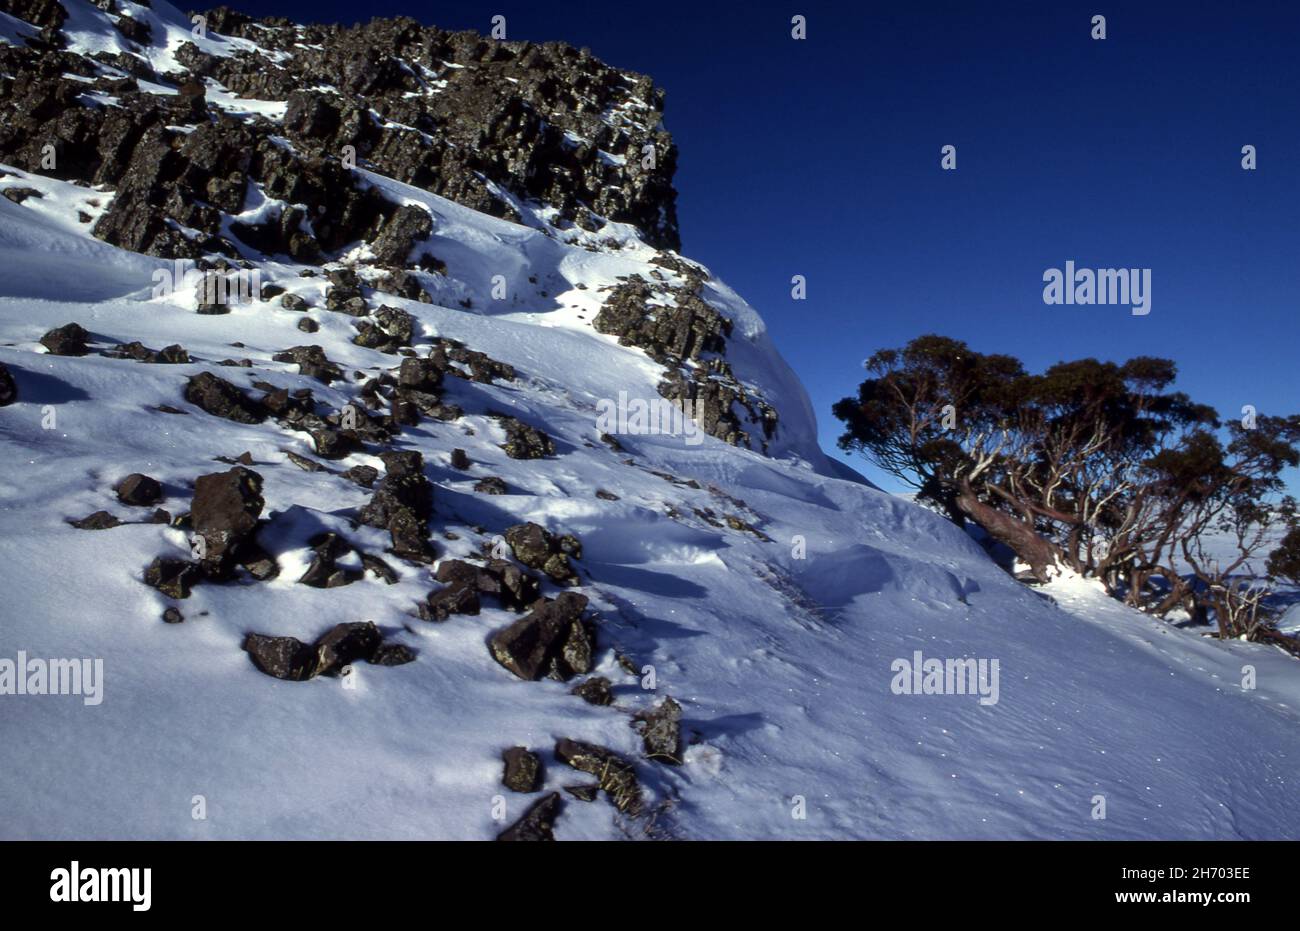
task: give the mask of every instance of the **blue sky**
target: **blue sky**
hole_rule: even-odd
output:
[[[681,148],[677,184],[684,253],[710,266],[763,314],[780,349],[808,387],[828,453],[840,431],[829,406],[856,389],[865,356],[930,331],[964,339],[977,349],[1015,354],[1037,369],[1064,358],[1162,355],[1178,361],[1182,388],[1227,416],[1249,403],[1265,413],[1300,412],[1296,359],[1300,320],[1300,56],[1296,51],[1300,3],[1092,2],[843,4],[746,2],[727,3],[461,2],[428,4],[383,0],[362,7],[340,0],[234,0],[239,10],[316,22],[404,14],[445,28],[487,31],[493,14],[504,14],[510,39],[566,40],[617,66],[649,73],[667,92],[666,124]],[[1141,317],[1115,306],[1046,306],[1042,273],[1069,260],[1083,267],[1151,268],[1152,313]],[[957,171],[939,169],[940,147],[957,146]],[[790,39],[790,17],[807,16],[808,40]],[[1258,151],[1258,170],[1241,170],[1241,148],[1248,143]],[[790,278],[807,277],[808,301],[791,301]],[[1107,39],[1091,39],[1091,17],[1106,15]],[[885,481],[859,459],[850,461],[876,481]]]

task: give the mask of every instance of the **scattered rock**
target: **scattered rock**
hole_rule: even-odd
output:
[[[13,403],[17,398],[17,386],[15,381],[7,367],[0,363],[0,407],[7,406]]]
[[[492,636],[488,644],[494,659],[512,673],[525,680],[536,680],[544,676],[562,680],[591,671],[595,646],[594,629],[581,617],[588,601],[586,596],[566,591],[554,600],[544,600],[534,606],[532,612]]]
[[[593,677],[584,681],[572,689],[570,693],[580,697],[589,704],[600,706],[608,706],[613,704],[614,699],[611,689],[611,682],[606,677]]]
[[[227,578],[234,566],[241,558],[241,548],[250,542],[264,504],[262,496],[262,477],[256,472],[238,465],[227,472],[202,475],[196,479],[190,514],[193,530],[202,540],[200,560],[205,572],[215,578]]]
[[[69,521],[72,526],[78,529],[89,530],[97,530],[110,529],[121,525],[122,521],[108,511],[101,510],[93,513],[82,519]]]
[[[133,506],[150,506],[163,499],[163,492],[161,484],[150,476],[138,473],[133,473],[121,481],[116,488],[117,497],[122,503]]]
[[[651,710],[637,714],[634,719],[639,724],[647,757],[654,760],[672,765],[681,765],[681,719],[682,713],[680,705],[670,697],[666,697],[658,706]]]
[[[450,464],[453,468],[463,471],[467,470],[471,467],[471,463],[464,449],[456,448],[451,452]]]
[[[498,835],[497,841],[554,841],[553,826],[562,806],[560,795],[553,791],[533,804],[518,821]]]
[[[348,666],[363,660],[375,665],[394,666],[413,661],[415,654],[407,647],[397,644],[385,644],[376,625],[369,621],[335,625],[310,646],[292,637],[279,637],[248,633],[242,646],[259,670],[276,678],[301,682],[321,675],[338,676]]]
[[[564,790],[578,800],[586,802],[593,802],[597,797],[600,788],[599,784],[579,784],[577,785],[564,786]]]
[[[62,356],[85,356],[88,352],[87,342],[90,336],[78,323],[70,323],[63,326],[49,331],[41,337],[40,341],[50,354]]]
[[[600,787],[619,811],[632,815],[640,814],[642,804],[640,787],[632,764],[613,751],[597,745],[564,738],[557,742],[554,753],[559,761],[578,770],[598,777]]]
[[[199,407],[209,414],[243,424],[258,424],[265,421],[267,414],[262,405],[248,397],[246,393],[231,383],[208,372],[202,372],[188,379],[184,392],[185,400]]]
[[[163,613],[162,619],[165,623],[172,624],[183,623],[184,617],[180,610],[174,606],[168,606]]]
[[[541,781],[541,759],[523,747],[516,746],[505,750],[502,755],[504,766],[502,783],[514,792],[529,793],[539,790]]]
[[[387,472],[369,503],[362,508],[359,517],[362,523],[389,531],[394,553],[415,562],[432,563],[435,554],[428,538],[428,523],[433,511],[433,486],[423,474],[423,459],[419,452],[403,451],[380,454]]]
[[[274,361],[297,364],[299,368],[299,374],[313,378],[327,385],[344,377],[339,367],[328,359],[322,347],[318,345],[295,346],[272,356]]]
[[[526,566],[543,572],[555,582],[565,585],[577,585],[580,581],[565,552],[572,552],[580,558],[581,547],[576,538],[569,536],[556,538],[536,523],[529,522],[508,528],[504,535],[506,541],[511,547],[517,560]]]
[[[476,492],[491,495],[504,495],[508,494],[508,487],[505,482],[501,478],[494,476],[488,476],[476,482],[472,489]]]
[[[144,571],[144,582],[164,594],[178,600],[188,598],[194,585],[201,580],[201,572],[198,565],[190,561],[172,558],[156,557]]]
[[[506,432],[508,441],[500,446],[510,458],[524,460],[544,458],[555,454],[554,444],[547,434],[540,430],[524,423],[513,417],[505,415],[494,415],[496,419]]]

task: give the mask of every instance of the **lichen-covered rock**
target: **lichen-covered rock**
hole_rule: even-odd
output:
[[[570,692],[590,704],[600,706],[608,706],[613,704],[614,698],[612,693],[610,680],[602,676],[598,676],[587,679],[573,688]]]
[[[637,714],[634,718],[640,729],[647,758],[672,765],[680,765],[682,761],[681,736],[681,722],[682,710],[679,704],[670,697],[666,697],[659,705],[648,711]]]
[[[521,818],[498,835],[497,841],[554,841],[553,826],[562,806],[561,798],[558,793],[552,792],[530,806]]]
[[[539,757],[525,748],[516,746],[505,750],[502,755],[504,767],[502,781],[503,785],[515,792],[530,793],[540,788],[541,776],[541,761]]]
[[[564,738],[558,741],[555,748],[556,759],[578,770],[598,777],[600,787],[619,811],[634,816],[640,813],[643,804],[640,787],[633,764],[613,751],[598,745]]]
[[[561,539],[555,537],[536,523],[529,522],[508,528],[504,534],[505,540],[511,547],[517,560],[530,568],[540,570],[557,583],[567,585],[577,585],[579,580],[561,544]],[[581,553],[580,547],[575,538],[567,537],[570,551]]]
[[[554,455],[555,451],[554,443],[545,432],[507,415],[495,415],[495,418],[506,432],[506,442],[500,446],[510,458],[523,460],[538,459]]]

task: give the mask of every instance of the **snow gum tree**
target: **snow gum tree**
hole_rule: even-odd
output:
[[[1048,581],[1058,565],[1100,580],[1113,595],[1161,616],[1181,607],[1198,621],[1217,623],[1221,637],[1278,638],[1263,609],[1271,578],[1300,579],[1300,532],[1295,501],[1286,493],[1283,472],[1300,464],[1300,416],[1253,416],[1248,423],[1222,423],[1214,410],[1173,389],[1177,371],[1171,360],[1141,356],[1119,364],[1089,358],[1058,363],[1040,374],[1030,373],[1014,356],[978,353],[959,340],[928,334],[870,357],[857,396],[838,401],[833,411],[846,427],[838,443],[916,488],[918,499],[940,509],[959,525],[974,524],[1015,553],[1038,582]]]

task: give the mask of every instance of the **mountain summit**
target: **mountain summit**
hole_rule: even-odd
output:
[[[1211,642],[1120,606],[1078,578],[1026,589],[949,521],[867,484],[820,453],[809,400],[753,309],[709,269],[681,254],[671,176],[677,159],[654,83],[559,43],[502,42],[393,19],[350,28],[253,19],[223,8],[195,19],[160,1],[0,0],[0,686],[4,837],[393,838],[1273,837],[1300,834],[1300,815],[1278,802],[1300,763],[1300,689],[1291,659],[1241,642]]]

